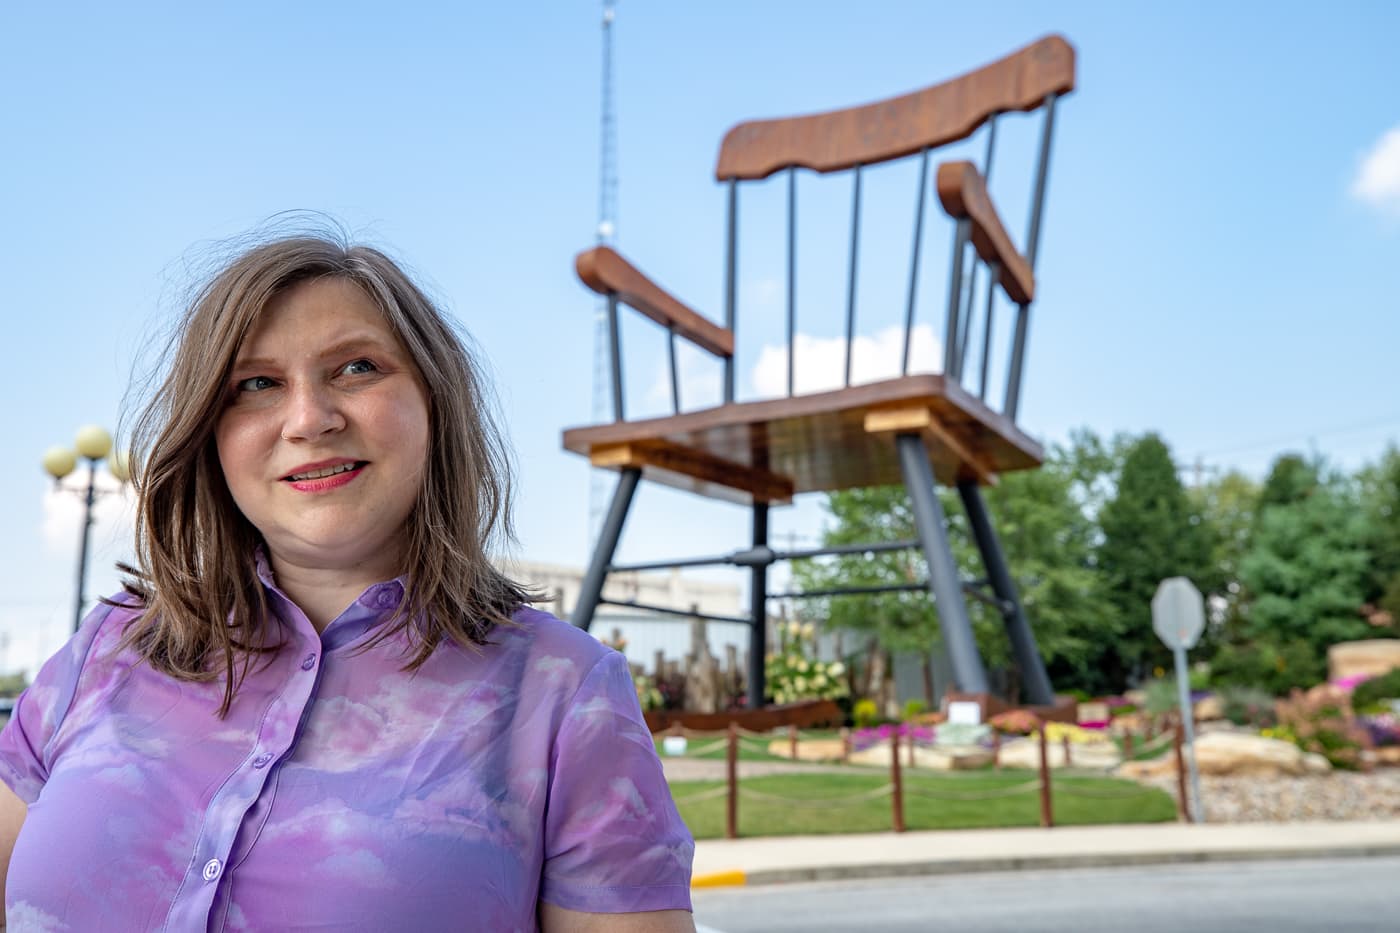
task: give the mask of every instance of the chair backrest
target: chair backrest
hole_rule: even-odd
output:
[[[994,290],[999,287],[1018,308],[1002,411],[1014,421],[1019,400],[1028,311],[1034,296],[1034,271],[1045,192],[1056,100],[1075,88],[1075,51],[1064,38],[1051,35],[989,65],[949,81],[910,94],[857,107],[811,115],[740,123],[727,133],[720,148],[715,175],[728,189],[724,328],[736,334],[739,187],[741,183],[759,181],[784,171],[788,172],[787,251],[787,391],[793,395],[794,383],[797,170],[804,169],[819,173],[852,172],[853,178],[846,317],[845,385],[850,385],[856,308],[856,275],[859,259],[862,169],[873,165],[918,156],[920,163],[904,328],[902,372],[907,375],[918,287],[930,151],[967,138],[984,125],[988,127],[987,153],[980,172],[970,161],[941,164],[936,184],[939,199],[956,226],[944,344],[944,377],[962,382],[971,342],[978,261],[989,269],[978,394],[985,400]],[[995,145],[996,120],[1001,113],[1044,111],[1024,252],[1016,250],[985,189]],[[734,401],[735,359],[725,358],[724,402]],[[965,278],[969,245],[973,253],[971,276]]]

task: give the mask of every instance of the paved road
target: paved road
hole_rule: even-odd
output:
[[[785,933],[789,931],[885,933],[927,933],[934,930],[967,933],[1105,933],[1130,930],[1134,933],[1224,933],[1267,931],[1271,933],[1343,933],[1400,930],[1400,857],[1254,862],[994,873],[848,882],[792,884],[695,891],[695,918],[704,933]]]

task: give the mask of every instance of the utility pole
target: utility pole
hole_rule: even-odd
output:
[[[603,0],[602,27],[602,66],[600,122],[600,164],[598,221],[595,233],[597,245],[612,245],[616,242],[618,186],[617,155],[617,128],[614,101],[612,30],[616,15],[614,0]],[[594,320],[594,351],[592,389],[592,421],[600,424],[609,417],[611,406],[607,394],[609,390],[609,348],[606,298],[600,295],[596,302]],[[610,471],[592,467],[590,478],[587,552],[591,551],[599,534],[609,491],[607,480]]]

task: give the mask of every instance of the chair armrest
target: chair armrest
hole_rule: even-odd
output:
[[[967,219],[971,220],[971,239],[980,257],[987,262],[1000,264],[1000,284],[1012,301],[1018,304],[1029,304],[1034,298],[1034,276],[1029,263],[1015,248],[1003,225],[987,191],[983,178],[970,161],[956,161],[939,165],[937,175],[938,195],[946,213],[958,220]]]
[[[579,253],[575,261],[577,276],[590,289],[600,294],[615,296],[641,313],[717,356],[731,358],[734,352],[733,332],[717,325],[684,304],[657,285],[610,247],[601,246]]]

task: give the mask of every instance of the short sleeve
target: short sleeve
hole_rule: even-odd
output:
[[[115,607],[103,602],[90,612],[75,635],[44,664],[30,685],[17,699],[10,719],[0,733],[0,777],[26,805],[34,803],[48,779],[51,744],[72,703],[82,669],[98,631]]]
[[[541,899],[567,909],[598,913],[619,913],[690,908],[690,878],[694,844],[674,805],[650,733],[643,720],[630,673],[622,656],[610,650],[590,671],[564,713],[554,749],[545,818],[545,847]]]

